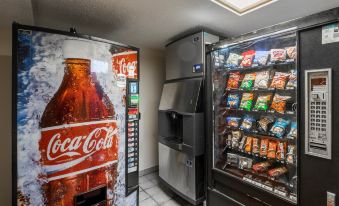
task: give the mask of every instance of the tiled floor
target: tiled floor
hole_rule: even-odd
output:
[[[191,205],[168,189],[159,183],[158,174],[157,172],[155,173],[148,174],[139,178],[139,183],[140,187],[139,192],[139,206],[191,206]]]

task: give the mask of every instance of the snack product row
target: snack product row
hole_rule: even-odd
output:
[[[245,115],[244,118],[238,117],[226,117],[226,123],[227,127],[234,129],[238,129],[246,131],[244,132],[259,133],[269,135],[279,138],[283,138],[287,132],[287,130],[290,124],[291,124],[290,129],[289,133],[287,134],[286,138],[291,139],[296,139],[297,137],[297,122],[293,121],[292,124],[291,121],[287,119],[282,118],[278,118],[275,120],[273,116],[268,115],[264,115],[259,118],[258,120],[254,118],[255,117],[249,115]]]
[[[293,165],[295,161],[296,151],[295,145],[290,145],[286,142],[284,142],[263,137],[261,138],[254,137],[252,136],[244,135],[239,131],[233,131],[227,135],[226,140],[226,144],[227,148],[231,148],[235,150],[249,154],[254,156],[259,157],[277,160],[281,162],[286,162]],[[252,158],[247,158],[250,159]]]
[[[260,66],[269,64],[273,64],[279,62],[290,62],[295,60],[297,55],[296,48],[295,46],[291,46],[289,47],[281,48],[277,48],[269,50],[249,50],[239,54],[232,52],[229,55],[226,61],[226,66],[230,68],[237,67],[243,67]]]
[[[253,159],[245,157],[244,156],[233,153],[228,153],[227,156],[227,164],[237,167],[240,169],[245,170],[251,170],[255,173],[259,173],[261,174],[265,173],[268,177],[275,178],[287,173],[288,169],[284,166],[275,166],[274,168],[274,162],[267,160],[269,161],[257,162],[259,163],[254,163]]]
[[[226,107],[228,109],[238,109],[248,111],[264,111],[277,112],[283,114],[285,113],[287,109],[287,104],[288,106],[288,111],[289,109],[291,113],[292,112],[294,103],[294,97],[293,99],[291,95],[286,95],[275,93],[277,94],[269,93],[259,94],[256,99],[254,106],[253,107],[254,99],[255,95],[252,93],[243,93],[242,95],[238,93],[234,94],[235,93],[232,93],[227,96]],[[273,100],[272,98],[273,95]]]
[[[248,73],[244,75],[239,72],[230,72],[226,88],[227,90],[234,89],[249,90],[256,89],[293,89],[297,87],[297,74],[296,70],[292,70],[289,72],[273,72],[273,70],[267,70],[263,71]]]

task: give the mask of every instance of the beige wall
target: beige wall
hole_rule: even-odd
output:
[[[158,165],[157,126],[157,114],[158,106],[162,89],[162,85],[165,76],[164,55],[162,51],[157,51],[144,48],[141,48],[140,65],[141,74],[140,91],[141,95],[140,100],[140,109],[142,114],[142,118],[140,124],[140,170],[147,169]],[[12,77],[11,74],[12,70],[11,65],[11,29],[0,29],[0,63],[1,67],[0,82],[0,113],[1,117],[0,122],[1,139],[0,158],[0,205],[11,205],[11,141],[12,137],[11,132],[11,109],[12,111],[11,91],[12,87],[11,82]]]
[[[158,52],[153,50],[141,49],[141,53],[140,64],[141,68],[140,91],[140,108],[141,112],[140,131],[140,140],[139,138],[140,146],[140,169],[141,171],[158,165],[158,107],[160,100],[162,89],[162,85],[164,81],[165,77],[165,65],[164,52]]]

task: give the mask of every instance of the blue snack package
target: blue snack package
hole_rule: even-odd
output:
[[[297,137],[297,122],[292,122],[291,124],[291,128],[289,133],[287,137],[287,138],[292,139],[296,139]]]
[[[226,118],[227,126],[228,126],[232,128],[237,128],[239,127],[239,123],[241,119],[242,118],[236,117],[228,117]]]
[[[279,138],[282,138],[286,132],[286,129],[290,123],[290,120],[286,120],[281,118],[278,118],[274,124],[271,129],[271,133],[275,136]]]
[[[240,101],[240,97],[239,94],[229,94],[227,98],[227,103],[226,107],[234,109],[237,109],[239,105]]]
[[[255,56],[254,63],[253,61],[254,65],[262,66],[260,65],[266,65],[266,64],[268,60],[269,51],[256,51]]]
[[[252,116],[246,115],[244,118],[242,123],[240,127],[241,130],[250,131],[252,129],[255,122],[256,121]]]

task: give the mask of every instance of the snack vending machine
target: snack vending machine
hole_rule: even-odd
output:
[[[61,31],[44,28],[21,25],[13,23],[13,104],[13,161],[13,205],[61,205],[78,206],[101,205],[138,205],[138,160],[139,100],[139,62],[138,49],[130,46],[94,37],[78,34],[74,29],[70,32]]]
[[[334,80],[339,63],[334,55],[339,51],[338,8],[259,30],[213,45],[207,54],[206,101],[206,111],[207,149],[209,153],[208,170],[207,204],[215,206],[222,205],[302,205],[335,205],[339,186],[338,177],[339,143],[335,136],[339,131],[331,126],[338,120],[335,116],[337,110],[332,106],[339,101],[334,95],[338,85]]]

